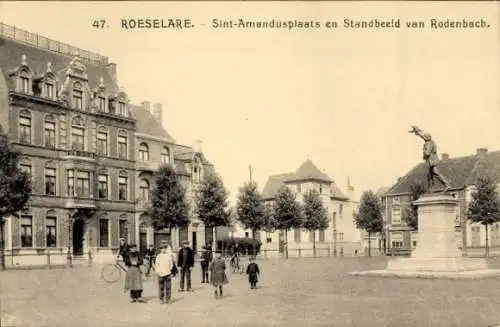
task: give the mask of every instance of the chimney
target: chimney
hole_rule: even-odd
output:
[[[193,145],[193,149],[195,153],[201,153],[202,151],[202,141],[198,139],[194,141]]]
[[[442,160],[446,160],[449,159],[449,154],[447,153],[443,153],[442,156]]]
[[[346,194],[347,192],[347,196],[351,201],[354,197],[354,190],[355,190],[353,186],[352,186],[350,182],[350,178],[348,175],[347,180],[347,187]]]
[[[477,148],[476,151],[476,155],[480,155],[485,154],[489,151],[488,150],[487,148]]]
[[[106,69],[112,80],[114,84],[117,84],[117,64],[115,63],[108,63],[106,67]]]
[[[149,111],[147,112],[151,112],[151,103],[148,101],[143,101],[141,104],[144,110]]]
[[[152,112],[155,119],[159,124],[163,126],[163,116],[162,105],[159,103],[155,103],[153,106],[153,112]]]

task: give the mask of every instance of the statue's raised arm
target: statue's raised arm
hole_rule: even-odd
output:
[[[424,131],[417,126],[416,125],[412,125],[410,128],[409,133],[415,134],[416,135],[425,140],[426,140],[424,135],[425,135]]]

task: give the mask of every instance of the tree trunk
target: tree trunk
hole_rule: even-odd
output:
[[[1,266],[1,270],[5,270],[6,266],[5,261],[5,250],[4,231],[4,225],[5,223],[3,217],[0,217],[0,254]]]
[[[313,257],[316,257],[316,251],[315,236],[315,231],[313,231]]]
[[[489,255],[489,243],[488,230],[488,226],[486,223],[485,228],[485,239],[486,243],[485,248],[485,257],[488,257]]]
[[[252,249],[252,256],[256,256],[255,250],[256,252],[255,239],[255,235],[256,231],[254,230],[252,230],[252,242],[253,240]]]
[[[368,232],[368,256],[371,257],[371,234],[372,233]]]
[[[218,248],[217,250],[217,238],[216,227],[214,227],[216,226],[212,227],[212,234],[213,248],[213,252],[217,252]]]
[[[288,244],[287,231],[289,231],[285,229],[285,238],[284,242],[285,248],[285,258],[288,259]]]

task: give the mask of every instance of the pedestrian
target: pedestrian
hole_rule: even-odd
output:
[[[141,272],[140,267],[143,263],[143,261],[135,245],[130,245],[128,253],[125,255],[124,259],[125,263],[128,268],[126,273],[125,284],[125,291],[130,291],[131,302],[144,302],[142,299],[142,293],[143,289]]]
[[[226,269],[226,265],[224,260],[222,257],[221,253],[218,253],[216,257],[211,264],[211,282],[214,289],[214,294],[216,298],[221,297],[222,299],[223,293],[223,285],[227,284],[228,282],[227,276],[225,271]]]
[[[155,270],[158,276],[159,297],[161,304],[169,303],[171,299],[171,285],[172,277],[175,277],[176,273],[176,269],[175,260],[172,250],[168,242],[163,242],[160,248],[160,252],[156,258],[155,263]]]
[[[247,267],[246,272],[248,276],[251,289],[256,289],[256,286],[258,282],[258,275],[260,274],[260,270],[258,265],[259,264],[255,263],[255,259],[254,257],[250,257],[250,262],[248,266]]]
[[[156,250],[154,246],[150,244],[146,250],[145,255],[145,257],[148,263],[148,267],[145,275],[148,276],[149,276],[150,273],[152,268],[154,267],[155,262]]]
[[[185,280],[187,283],[187,291],[192,293],[191,280],[191,270],[194,265],[194,252],[189,245],[189,241],[183,241],[183,247],[179,251],[177,261],[177,266],[180,270],[180,287],[179,292],[184,292]]]
[[[213,258],[211,248],[208,244],[203,248],[201,264],[202,272],[202,283],[208,283],[210,282],[209,277],[209,265]]]

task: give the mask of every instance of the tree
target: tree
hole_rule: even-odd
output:
[[[203,179],[196,193],[196,212],[199,218],[204,224],[206,228],[212,229],[212,237],[216,245],[217,244],[216,235],[216,228],[220,226],[231,226],[231,218],[232,210],[228,205],[228,192],[225,188],[221,179],[216,173],[210,173]]]
[[[368,255],[371,256],[371,234],[376,233],[382,232],[383,226],[382,210],[382,206],[378,197],[370,190],[363,192],[359,209],[358,213],[355,218],[355,221],[357,228],[364,229],[368,234],[368,240],[369,244],[368,251]]]
[[[266,202],[264,205],[264,210],[263,225],[262,229],[267,232],[270,233],[274,232],[277,228],[277,223],[273,210],[273,206],[270,202]]]
[[[5,270],[4,237],[4,227],[6,219],[10,216],[14,217],[18,217],[18,212],[24,208],[29,199],[32,190],[31,185],[30,177],[27,173],[22,171],[19,166],[20,157],[20,153],[11,146],[5,137],[0,137],[0,257],[2,270]]]
[[[240,188],[238,196],[236,208],[237,216],[239,221],[245,229],[250,229],[252,232],[252,238],[255,242],[255,234],[264,227],[265,219],[265,208],[262,196],[261,195],[258,190],[256,182],[251,181],[246,183]]]
[[[408,226],[415,230],[418,230],[418,207],[413,202],[419,199],[421,195],[426,193],[425,187],[420,183],[413,183],[410,187],[410,201],[409,205],[404,207],[403,216]]]
[[[486,258],[489,254],[488,226],[500,221],[500,200],[494,180],[487,176],[478,179],[476,185],[476,190],[471,195],[472,199],[468,207],[468,219],[475,223],[480,223],[485,226],[485,230],[486,232],[485,237],[486,241],[485,254]]]
[[[148,209],[148,214],[150,222],[155,230],[167,229],[171,230],[177,227],[185,227],[189,225],[189,206],[186,200],[186,193],[179,177],[170,165],[162,165],[156,174],[155,185],[151,194],[151,203]]]
[[[277,192],[275,196],[274,207],[273,206],[274,217],[276,224],[276,228],[284,231],[285,237],[285,244],[286,246],[285,257],[288,258],[288,241],[287,234],[289,229],[296,228],[302,228],[302,209],[300,205],[296,200],[296,196],[291,189],[286,186],[282,186]]]
[[[309,231],[313,236],[313,255],[316,256],[316,239],[315,234],[316,230],[323,230],[327,229],[329,224],[329,220],[327,210],[323,205],[323,202],[319,193],[315,190],[310,190],[304,194],[303,199],[303,225],[302,227]]]

